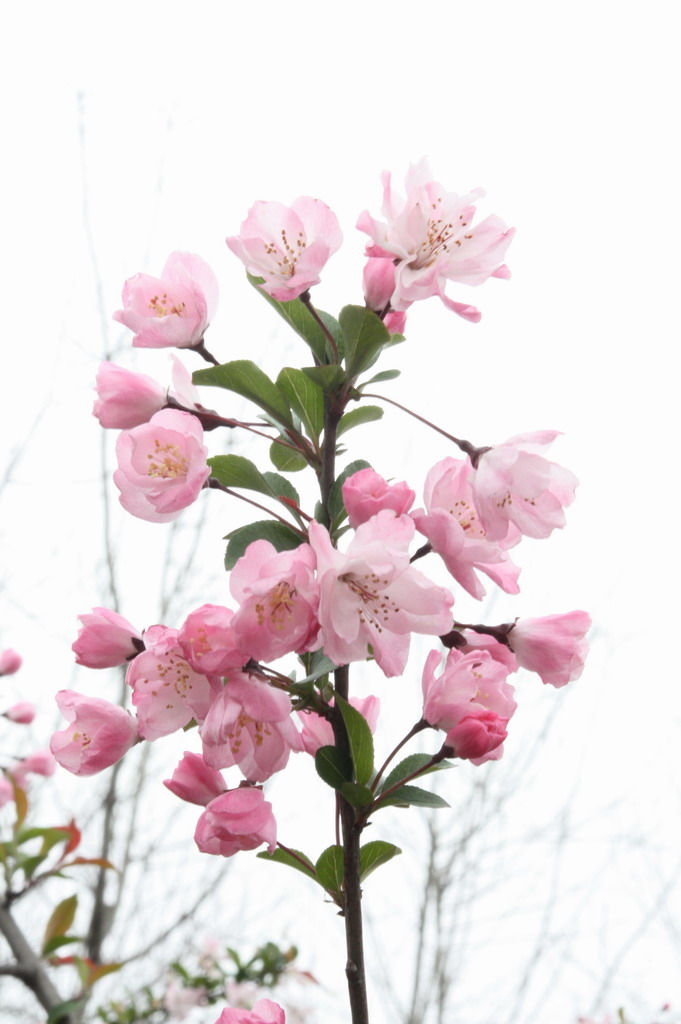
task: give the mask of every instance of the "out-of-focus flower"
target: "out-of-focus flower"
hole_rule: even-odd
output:
[[[560,687],[578,678],[582,672],[589,645],[585,637],[591,625],[591,619],[587,612],[576,610],[569,613],[559,614],[536,618],[519,618],[508,633],[508,640],[520,666],[538,673],[544,683]]]
[[[325,718],[311,711],[297,713],[301,723],[301,738],[304,749],[309,754],[314,755],[319,748],[326,745],[335,745],[335,740],[331,723]],[[372,733],[374,733],[380,708],[380,699],[374,696],[370,696],[366,698],[351,697],[349,702],[364,718],[369,726]],[[329,706],[333,706],[332,699]]]
[[[8,648],[0,653],[0,676],[13,674],[17,672],[22,663],[22,658],[15,650]]]
[[[206,988],[200,987],[183,986],[176,978],[170,978],[163,1000],[166,1011],[178,1020],[184,1020],[192,1009],[203,1004],[206,996]]]
[[[50,748],[57,762],[75,775],[82,776],[94,774],[116,763],[138,741],[138,728],[136,720],[121,707],[98,698],[88,697],[69,690],[60,690],[55,697],[60,710],[70,724],[66,729],[54,734],[50,742]]]
[[[21,724],[29,724],[34,720],[36,712],[36,706],[30,702],[22,701],[14,705],[1,715],[14,723]]]
[[[266,842],[270,853],[274,851],[276,844],[276,824],[270,803],[266,801],[260,788],[245,787],[227,791],[210,802],[198,821],[194,837],[197,845],[202,852],[229,857],[242,850],[252,850]]]
[[[124,618],[117,613],[106,608],[94,607],[91,613],[78,616],[81,626],[76,640],[72,645],[72,649],[76,655],[76,662],[87,667],[100,669],[122,665],[136,655],[144,645],[141,634]]]

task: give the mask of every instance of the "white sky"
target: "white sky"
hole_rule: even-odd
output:
[[[221,305],[207,344],[221,358],[255,357],[270,372],[303,356],[244,282],[241,267],[224,246],[254,200],[317,195],[335,209],[347,242],[329,265],[315,297],[330,312],[360,299],[362,237],[353,227],[361,209],[380,210],[379,171],[389,167],[399,183],[409,162],[427,154],[436,177],[454,192],[486,187],[479,215],[496,212],[519,230],[508,256],[513,279],[450,293],[481,307],[482,323],[466,325],[433,299],[409,314],[408,339],[388,360],[404,372],[389,392],[478,444],[493,443],[527,429],[560,428],[554,458],[574,470],[582,483],[563,534],[519,548],[522,594],[497,601],[492,620],[585,607],[595,619],[593,660],[561,709],[537,797],[524,811],[543,821],[570,791],[580,838],[567,855],[566,894],[590,859],[604,868],[590,916],[579,918],[581,960],[565,985],[523,1010],[522,1024],[561,1024],[590,1009],[608,965],[625,949],[602,1009],[625,997],[653,1007],[667,999],[681,1008],[679,950],[659,916],[637,931],[657,898],[678,917],[678,814],[679,672],[668,648],[678,618],[677,467],[679,162],[677,41],[663,2],[459,2],[233,3],[66,3],[14,6],[2,75],[4,153],[2,202],[4,305],[3,447],[13,450],[45,410],[2,498],[3,579],[0,643],[26,654],[22,682],[48,701],[56,689],[74,684],[71,653],[75,616],[99,602],[94,573],[102,558],[96,475],[100,427],[89,415],[92,382],[104,346],[89,244],[83,225],[83,151],[91,229],[107,315],[118,307],[122,282],[138,269],[157,274],[172,249],[197,251],[213,265],[221,283]],[[406,476],[417,490],[429,465],[450,451],[394,412],[366,430],[366,453],[384,476]],[[147,625],[165,528],[120,520],[126,616]],[[209,542],[209,600],[224,601],[220,538],[242,513],[222,509]],[[167,380],[167,354],[133,353],[117,324],[107,321],[109,345],[120,345],[120,361]],[[507,746],[506,761],[519,756],[523,724]],[[252,875],[260,886],[267,868],[256,863]],[[540,694],[543,710],[557,694]],[[79,688],[99,685],[81,675]]]

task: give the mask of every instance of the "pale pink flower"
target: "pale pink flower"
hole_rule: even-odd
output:
[[[172,347],[194,347],[202,342],[205,331],[217,308],[218,284],[212,269],[198,255],[174,251],[168,258],[159,279],[140,273],[127,280],[124,286],[122,298],[124,308],[114,313],[114,319],[122,323],[134,332],[133,346],[149,348]]]
[[[440,635],[451,630],[453,597],[446,589],[437,586],[410,565],[409,545],[414,535],[414,524],[408,516],[396,516],[391,510],[383,510],[359,527],[345,555],[332,546],[327,529],[314,521],[309,525],[309,540],[316,554],[321,591],[319,613],[324,651],[333,662],[340,665],[366,658],[370,644],[378,665],[387,676],[400,675],[406,666],[411,632]]]
[[[371,237],[373,244],[368,247],[367,256],[395,259],[395,288],[390,301],[394,310],[405,310],[415,301],[438,295],[449,308],[466,319],[476,321],[480,319],[480,312],[470,305],[453,301],[444,294],[447,281],[475,285],[481,284],[491,276],[508,277],[509,273],[502,261],[514,234],[498,216],[489,216],[474,227],[471,223],[475,214],[474,201],[485,194],[479,188],[464,196],[446,192],[440,184],[432,180],[426,159],[410,167],[406,177],[406,199],[393,192],[390,173],[384,171],[382,178],[384,191],[382,211],[385,221],[377,221],[365,210],[359,217],[357,227]]]
[[[6,649],[0,653],[0,676],[13,674],[17,672],[22,663],[22,658],[14,649]]]
[[[215,1024],[285,1024],[285,1013],[281,1006],[268,999],[261,999],[253,1006],[252,1010],[229,1008],[223,1010]]]
[[[57,762],[52,754],[49,750],[41,749],[33,752],[15,765],[11,770],[17,784],[24,789],[27,776],[30,774],[36,774],[45,777],[51,776],[56,770]]]
[[[92,412],[104,428],[128,429],[146,422],[166,405],[168,391],[147,375],[136,373],[110,362],[103,362],[99,368],[96,379],[96,388],[98,396],[94,404]]]
[[[283,302],[292,300],[320,281],[320,273],[330,256],[335,253],[342,243],[342,234],[336,217],[325,203],[310,197],[299,197],[289,208],[277,202],[255,202],[241,226],[240,235],[227,238],[227,246],[244,264],[251,275],[264,278],[261,288],[276,299]]]
[[[9,778],[6,777],[4,773],[0,773],[0,808],[1,808],[14,799],[14,789]]]
[[[319,600],[319,586],[314,574],[315,556],[309,545],[303,544],[291,550],[279,552],[267,540],[258,540],[251,543],[233,568],[230,577],[230,590],[239,607],[231,624],[241,649],[258,661],[270,661],[291,652],[301,653],[315,648],[319,626],[317,615]]]
[[[250,981],[238,982],[230,978],[226,983],[225,988],[225,995],[232,1008],[247,1009],[251,1009],[255,1003],[260,992],[261,988],[256,982]]]
[[[239,641],[233,626],[234,612],[225,607],[211,604],[205,604],[191,613],[180,628],[178,638],[185,657],[196,671],[204,674],[221,676],[227,673],[230,669],[242,667],[249,659],[249,655],[243,653],[239,646]]]
[[[53,735],[50,742],[50,748],[57,762],[77,776],[85,776],[97,773],[119,761],[138,740],[138,726],[134,718],[121,707],[98,698],[88,697],[69,690],[60,690],[55,697],[61,712],[70,724],[67,728]]]
[[[116,612],[100,607],[94,607],[91,613],[78,616],[81,626],[76,640],[72,645],[72,649],[76,655],[76,662],[90,668],[101,668],[116,667],[135,657],[144,646],[141,634],[124,618]]]
[[[29,724],[34,720],[36,712],[36,708],[34,704],[26,701],[22,701],[14,705],[3,713],[3,717],[7,718],[8,720],[18,724]]]
[[[449,572],[471,596],[481,600],[486,591],[475,570],[484,573],[508,593],[518,593],[519,588],[517,580],[520,570],[510,559],[506,549],[521,538],[519,532],[513,529],[503,543],[489,540],[482,526],[473,501],[471,478],[473,471],[470,461],[447,457],[436,464],[427,474],[424,490],[426,512],[420,509],[410,513],[417,528],[428,540],[433,548],[442,558]]]
[[[301,751],[301,740],[291,718],[291,699],[286,693],[243,673],[233,672],[228,675],[223,688],[213,703],[200,729],[205,763],[218,770],[238,764],[246,779],[252,782],[263,782],[286,765],[291,751]]]
[[[208,451],[203,444],[203,430],[198,419],[189,413],[166,408],[154,415],[150,421],[120,435],[116,447],[119,468],[114,474],[114,481],[120,492],[119,500],[125,509],[136,517],[153,522],[168,522],[177,518],[184,509],[194,502],[211,472],[206,462]]]
[[[261,788],[243,787],[225,792],[211,801],[199,819],[194,836],[198,848],[203,852],[228,857],[242,850],[252,850],[266,842],[270,853],[274,851],[276,844],[276,823],[270,802],[265,801]]]
[[[489,540],[501,540],[507,537],[511,523],[523,534],[535,538],[547,538],[554,529],[565,526],[564,508],[573,502],[578,481],[570,471],[548,460],[540,453],[551,444],[560,432],[548,430],[517,435],[502,444],[484,451],[479,457],[475,471],[471,478],[473,498],[482,525]]]
[[[301,723],[301,739],[304,750],[313,756],[320,747],[328,745],[335,745],[335,740],[331,723],[324,717],[312,711],[297,712]],[[380,707],[380,699],[374,696],[370,696],[366,698],[351,697],[349,703],[363,716],[370,728],[372,735],[375,731]],[[329,704],[333,706],[333,699]]]
[[[221,774],[208,766],[200,755],[190,752],[185,752],[170,780],[164,780],[164,785],[177,796],[186,801],[204,806],[221,794],[226,791],[227,787]]]
[[[406,513],[414,502],[415,494],[404,481],[390,484],[371,468],[367,467],[358,471],[347,478],[342,484],[342,495],[350,524],[354,529],[384,509],[390,509],[398,515]]]
[[[537,673],[545,684],[561,687],[581,675],[589,646],[586,635],[591,625],[591,618],[586,612],[577,610],[569,613],[559,614],[536,618],[519,618],[508,634],[508,640],[520,666]]]
[[[485,650],[497,661],[504,665],[509,674],[517,671],[518,666],[516,657],[509,647],[489,635],[478,633],[472,630],[463,630],[463,635],[466,642],[464,646],[456,648],[463,654],[474,653],[481,650]]]
[[[176,978],[171,978],[163,999],[165,1010],[173,1017],[178,1020],[184,1020],[192,1009],[205,1003],[206,989],[202,987],[194,987],[182,985]]]
[[[144,632],[146,648],[129,666],[126,681],[133,691],[132,701],[137,709],[140,733],[143,739],[154,740],[182,728],[194,719],[203,721],[215,696],[217,684],[192,668],[184,656],[177,630],[157,625]]]

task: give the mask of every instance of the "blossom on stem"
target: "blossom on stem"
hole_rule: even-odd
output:
[[[429,165],[425,159],[409,168],[405,179],[406,199],[393,192],[390,172],[383,172],[382,179],[384,192],[382,210],[385,221],[377,221],[365,210],[359,217],[356,227],[370,236],[373,244],[367,247],[367,256],[395,261],[395,287],[389,302],[394,310],[405,310],[415,301],[438,295],[447,307],[466,319],[476,321],[480,319],[480,312],[470,305],[452,301],[444,294],[447,281],[475,285],[481,284],[491,276],[508,277],[509,273],[502,261],[514,234],[498,216],[489,216],[473,227],[471,223],[476,211],[474,201],[485,194],[480,188],[464,196],[446,192],[438,182],[432,180]]]
[[[218,292],[217,279],[208,264],[196,254],[173,252],[168,258],[159,279],[140,272],[126,281],[122,296],[123,308],[113,314],[114,318],[134,332],[133,346],[149,348],[172,347],[193,347],[201,344],[205,331],[217,308]]]
[[[415,494],[404,481],[390,484],[370,467],[366,467],[346,478],[342,485],[343,500],[350,524],[354,529],[384,509],[391,509],[398,516],[407,512],[413,503]]]
[[[208,451],[203,444],[203,430],[198,419],[189,413],[165,408],[153,416],[150,421],[120,435],[116,448],[119,469],[114,473],[114,481],[120,492],[119,499],[124,508],[134,516],[152,522],[168,522],[177,518],[184,509],[194,502],[210,474],[210,469],[206,462]]]
[[[12,706],[6,711],[2,713],[2,716],[15,723],[20,724],[29,724],[34,720],[36,712],[36,708],[34,704],[26,701],[22,701]]]
[[[97,397],[92,412],[103,428],[129,429],[146,422],[166,405],[167,390],[152,378],[146,375],[133,372],[111,362],[103,362],[98,369],[96,380]]]
[[[234,1008],[225,1008],[214,1024],[285,1024],[285,1013],[281,1006],[268,999],[262,999],[255,1003],[251,1010]]]
[[[519,618],[508,633],[508,640],[519,665],[540,675],[543,683],[561,687],[578,678],[582,672],[589,645],[585,637],[591,625],[591,619],[587,612],[576,610],[569,613],[559,614],[536,618]]]
[[[240,235],[228,237],[226,241],[229,248],[244,264],[251,275],[264,278],[261,288],[280,302],[291,301],[319,282],[321,269],[342,244],[342,234],[336,216],[325,203],[310,197],[299,197],[289,208],[277,202],[258,201],[251,208],[241,227]]]
[[[205,806],[228,789],[221,773],[209,767],[200,755],[190,752],[185,752],[170,780],[164,780],[164,785],[177,796],[186,801]]]
[[[77,638],[72,645],[77,664],[99,669],[120,666],[137,655],[144,645],[141,634],[122,616],[115,612],[101,607],[94,607],[91,613],[78,616],[81,626]]]
[[[22,658],[15,650],[8,648],[0,653],[0,676],[13,674],[17,672],[22,663]]]
[[[301,723],[301,739],[304,750],[309,754],[313,756],[320,747],[328,745],[335,745],[335,741],[332,724],[326,718],[310,710],[297,712]],[[349,702],[362,716],[366,721],[372,733],[375,732],[380,706],[380,699],[374,696],[370,696],[366,698],[351,697]],[[334,700],[330,700],[330,707],[334,704]]]
[[[564,508],[573,502],[578,480],[570,471],[548,460],[540,453],[551,444],[558,435],[558,431],[547,430],[516,435],[502,444],[485,450],[479,457],[471,482],[473,498],[482,526],[490,540],[502,540],[508,536],[510,523],[523,534],[535,538],[547,538],[554,529],[565,526]]]
[[[51,753],[62,766],[79,777],[94,774],[116,763],[138,740],[138,726],[134,718],[121,707],[98,698],[88,697],[69,690],[60,690],[55,697],[60,710],[70,724],[67,728],[54,734],[50,742]]]
[[[234,612],[225,607],[211,604],[204,604],[189,615],[179,630],[178,639],[184,655],[194,670],[203,674],[222,676],[232,669],[242,667],[250,657],[241,650],[233,625]]]
[[[260,788],[247,786],[225,792],[208,803],[197,824],[194,837],[199,851],[229,857],[242,850],[252,850],[266,842],[270,854],[274,851],[276,844],[276,823],[270,803],[266,801]]]

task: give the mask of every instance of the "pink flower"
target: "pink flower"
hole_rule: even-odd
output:
[[[405,310],[415,301],[438,295],[449,308],[468,320],[478,321],[481,314],[472,306],[453,301],[444,294],[447,281],[476,285],[484,282],[491,276],[508,277],[509,273],[502,260],[515,232],[496,216],[489,216],[473,228],[471,222],[475,214],[474,200],[485,194],[479,189],[461,197],[455,193],[447,193],[440,184],[432,180],[427,160],[421,160],[417,165],[411,165],[406,177],[406,200],[392,191],[390,172],[382,174],[384,193],[382,212],[386,221],[376,221],[366,210],[358,217],[357,228],[371,236],[373,243],[366,251],[369,256],[395,259],[395,289],[390,300],[393,310]]]
[[[332,546],[327,529],[315,522],[310,523],[309,540],[316,554],[321,591],[319,614],[324,652],[338,665],[365,659],[371,644],[378,665],[387,676],[399,675],[404,669],[408,655],[410,632],[440,635],[451,629],[453,598],[449,592],[433,583],[410,565],[409,545],[414,533],[414,525],[409,518],[385,509],[359,527],[345,555]]]
[[[265,801],[261,788],[245,787],[227,791],[211,801],[199,819],[194,836],[198,848],[203,852],[228,857],[242,850],[252,850],[266,842],[270,853],[274,851],[276,844],[276,823],[270,802]]]
[[[81,626],[76,640],[72,645],[72,649],[76,655],[76,662],[87,667],[99,669],[118,666],[135,657],[144,646],[141,634],[122,616],[106,608],[95,607],[90,614],[78,616]]]
[[[238,764],[245,777],[251,782],[262,782],[286,766],[291,750],[301,751],[301,738],[291,719],[291,700],[287,694],[245,674],[236,672],[229,675],[221,692],[212,705],[200,729],[205,763],[216,769],[225,768]]]
[[[331,723],[325,718],[311,711],[298,712],[302,728],[301,733],[302,744],[305,751],[313,756],[320,747],[327,745],[335,745],[335,740]],[[380,707],[380,699],[374,696],[370,696],[366,698],[351,697],[349,702],[366,720],[373,734],[375,730]],[[329,703],[333,706],[333,700]]]
[[[177,796],[186,801],[205,806],[227,789],[221,773],[211,768],[206,764],[201,756],[190,752],[186,752],[176,768],[170,780],[164,780],[164,785]]]
[[[517,659],[509,647],[489,635],[481,634],[471,630],[466,630],[462,633],[466,641],[465,646],[456,648],[463,654],[474,653],[481,650],[486,650],[493,659],[504,665],[508,673],[514,673],[518,669]]]
[[[342,493],[350,524],[354,529],[384,509],[391,509],[398,516],[407,512],[413,503],[415,494],[404,481],[391,485],[371,468],[367,467],[353,474],[343,482]]]
[[[320,272],[327,261],[341,245],[342,235],[336,216],[325,203],[310,197],[300,197],[288,208],[279,203],[258,201],[252,206],[246,219],[242,224],[240,235],[227,238],[227,246],[244,264],[251,275],[264,278],[263,289],[274,298],[283,302],[292,300],[320,281]]]
[[[214,1024],[285,1024],[285,1014],[281,1006],[268,999],[261,999],[249,1010],[230,1008],[223,1010],[220,1016]]]
[[[230,589],[233,597],[240,606],[231,624],[242,650],[257,660],[270,661],[293,651],[300,653],[315,648],[319,626],[317,615],[319,600],[319,586],[314,574],[315,556],[310,546],[303,544],[292,550],[277,552],[273,545],[264,539],[250,544],[231,572]]]
[[[157,625],[147,630],[144,636],[147,649],[132,662],[127,673],[126,680],[133,690],[132,702],[136,706],[141,737],[152,741],[182,728],[192,720],[203,721],[213,701],[217,684],[193,669],[185,658],[176,630]]]
[[[473,502],[473,495],[470,481],[473,471],[470,460],[458,460],[448,457],[435,464],[426,477],[424,496],[427,512],[420,509],[410,513],[417,528],[428,540],[433,548],[442,558],[449,572],[471,596],[481,600],[486,591],[475,571],[484,573],[508,593],[519,593],[517,580],[520,570],[510,559],[506,549],[521,538],[519,532],[514,529],[503,543],[490,541],[482,527]]]
[[[136,517],[153,522],[168,522],[177,518],[182,510],[194,502],[211,472],[206,461],[208,450],[203,444],[203,430],[198,419],[190,413],[165,409],[154,415],[150,421],[120,435],[116,447],[119,468],[114,474],[114,481],[120,492],[120,502],[126,510]]]
[[[225,607],[209,604],[205,604],[190,614],[180,629],[178,639],[184,655],[194,670],[203,674],[221,676],[227,673],[230,669],[242,667],[250,658],[239,647],[233,624],[234,613]]]
[[[98,397],[94,404],[92,412],[104,428],[128,429],[146,422],[166,405],[167,390],[157,383],[154,379],[142,374],[138,374],[110,362],[102,362],[97,374],[96,385]]]
[[[70,724],[65,730],[55,733],[50,742],[50,748],[57,761],[66,769],[78,776],[92,775],[116,763],[138,741],[138,729],[136,720],[121,707],[98,698],[87,697],[70,690],[60,690],[55,697],[60,710]]]
[[[29,774],[36,774],[45,777],[51,776],[56,770],[57,763],[51,752],[48,750],[41,749],[34,752],[16,764],[11,770],[16,782],[21,788],[25,788],[26,779]]]
[[[0,808],[1,808],[14,799],[14,789],[10,780],[4,774],[0,773]]]
[[[463,759],[471,759],[478,763],[487,759],[487,756],[498,749],[507,737],[507,728],[508,720],[499,716],[494,712],[478,707],[474,708],[451,729],[447,733],[445,743],[454,750],[454,756]]]
[[[176,1020],[184,1020],[193,1008],[204,1004],[207,992],[206,988],[183,985],[175,978],[171,978],[163,1000],[165,1010]]]
[[[17,724],[29,724],[34,720],[36,712],[36,706],[29,702],[24,701],[16,704],[9,708],[2,716]]]
[[[569,613],[552,615],[544,617],[519,619],[509,632],[508,639],[519,665],[540,675],[543,683],[560,687],[581,676],[589,644],[585,638],[591,624],[591,618],[586,612],[577,610]]]
[[[12,649],[6,649],[0,653],[0,676],[13,674],[17,672],[22,663],[22,658],[17,652]]]
[[[577,478],[568,470],[544,458],[539,452],[550,445],[558,435],[558,431],[539,431],[515,436],[502,444],[488,449],[479,457],[476,469],[471,479],[473,498],[482,525],[489,540],[503,540],[509,532],[509,524],[513,524],[522,534],[537,538],[547,538],[554,529],[565,525],[564,508],[574,500]]]
[[[159,279],[140,273],[127,280],[124,286],[122,298],[124,308],[114,313],[114,318],[134,332],[133,346],[149,348],[171,347],[193,347],[201,343],[206,329],[216,310],[218,295],[217,281],[211,268],[198,256],[190,253],[174,252],[168,258]]]

